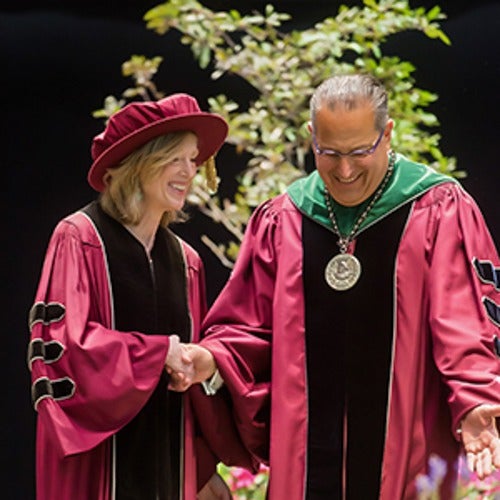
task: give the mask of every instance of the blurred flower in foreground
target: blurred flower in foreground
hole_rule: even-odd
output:
[[[461,455],[458,462],[458,485],[456,495],[456,500],[500,500],[500,470],[497,470],[486,478],[482,480],[478,478],[476,472],[471,472],[467,466],[465,455]]]
[[[234,467],[228,467],[220,463],[217,469],[230,488],[234,500],[265,500],[269,474],[269,468],[262,464],[257,474],[253,475],[245,469]],[[453,499],[458,500],[500,500],[500,470],[496,471],[484,480],[480,480],[475,473],[470,472],[467,467],[465,457],[461,455],[456,465],[458,474],[457,490]],[[418,500],[442,500],[439,495],[439,490],[447,471],[447,463],[437,455],[430,455],[428,466],[428,474],[422,474],[417,477],[416,484],[418,495]]]
[[[221,475],[228,485],[234,499],[239,500],[264,500],[266,497],[266,493],[269,471],[267,466],[261,465],[257,474],[251,474],[247,469],[236,467],[227,467],[219,463],[218,471]]]
[[[419,500],[439,500],[439,489],[447,471],[447,466],[446,461],[434,454],[429,457],[428,467],[429,471],[428,475],[421,474],[417,476],[416,481],[417,492]]]

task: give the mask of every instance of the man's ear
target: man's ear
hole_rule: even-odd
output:
[[[391,136],[393,129],[394,125],[394,121],[393,119],[389,119],[387,123],[385,133],[384,135],[386,135],[389,137]]]
[[[307,126],[308,131],[309,131],[311,134],[313,130],[312,123],[311,121],[308,121]]]

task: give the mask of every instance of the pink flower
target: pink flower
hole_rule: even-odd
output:
[[[231,490],[236,491],[242,488],[247,488],[252,486],[254,482],[254,475],[244,468],[234,467],[231,471],[232,481]]]

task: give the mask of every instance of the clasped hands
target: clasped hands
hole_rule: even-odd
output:
[[[169,389],[179,392],[185,391],[192,385],[196,383],[202,382],[212,376],[216,370],[216,364],[213,355],[205,348],[197,344],[190,344],[181,343],[178,335],[170,335],[170,344],[166,359],[165,366],[166,370],[170,376]]]

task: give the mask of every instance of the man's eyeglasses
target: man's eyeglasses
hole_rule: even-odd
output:
[[[312,140],[314,149],[316,153],[321,156],[327,156],[333,158],[338,158],[345,157],[349,159],[361,159],[374,153],[381,141],[384,133],[385,129],[380,132],[380,133],[377,139],[373,145],[369,148],[365,149],[356,149],[348,153],[342,153],[332,149],[323,149],[318,146],[316,139],[315,133],[313,130],[312,136]]]

